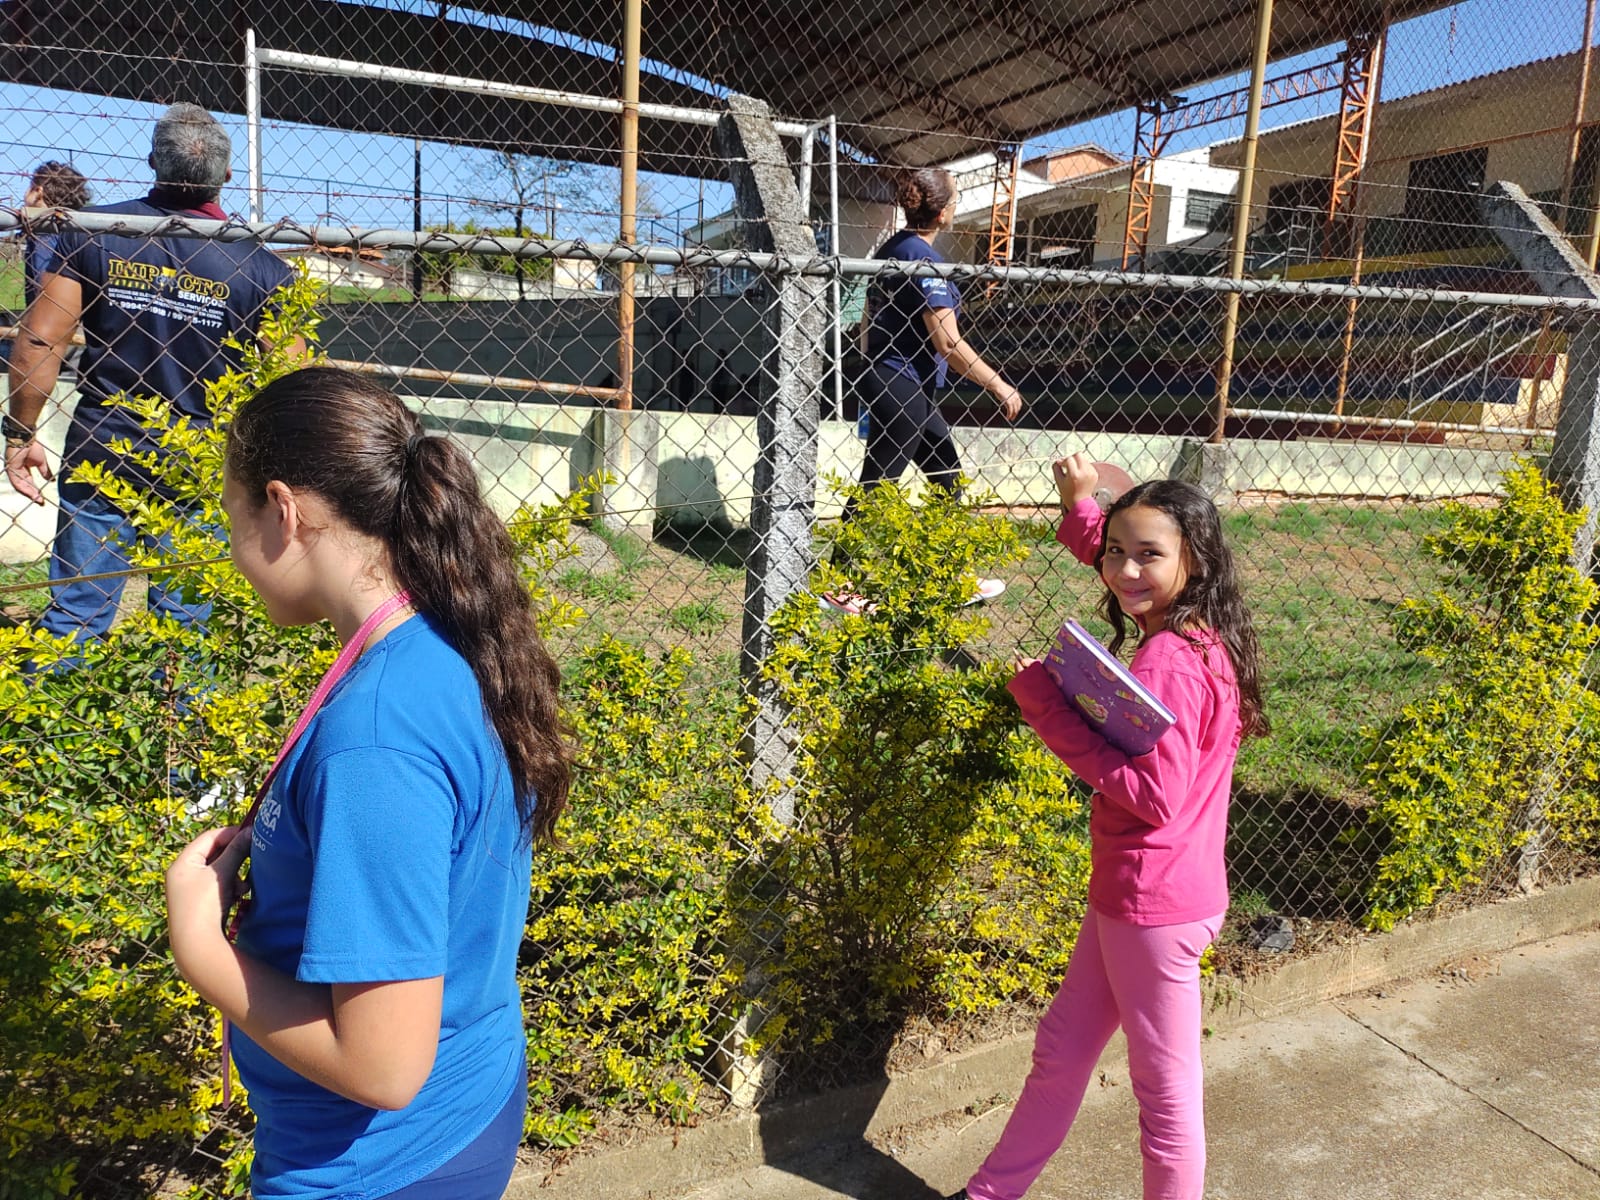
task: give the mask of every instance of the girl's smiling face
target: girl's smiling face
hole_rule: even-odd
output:
[[[1134,620],[1147,637],[1165,628],[1166,615],[1190,578],[1181,530],[1173,518],[1158,509],[1137,505],[1115,513],[1107,525],[1100,575],[1125,614]]]

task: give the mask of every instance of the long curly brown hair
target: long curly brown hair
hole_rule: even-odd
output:
[[[1198,645],[1203,631],[1214,635],[1230,657],[1238,687],[1242,735],[1265,735],[1270,729],[1264,708],[1260,678],[1260,649],[1249,610],[1243,599],[1233,555],[1224,536],[1220,514],[1211,499],[1199,487],[1177,480],[1157,480],[1136,486],[1119,498],[1106,512],[1104,529],[1116,513],[1140,506],[1165,513],[1180,530],[1188,579],[1166,615],[1165,628]],[[1129,634],[1129,622],[1113,593],[1107,588],[1101,610],[1113,628],[1112,652],[1119,652]],[[1099,572],[1104,558],[1104,540],[1093,565]]]
[[[364,376],[336,368],[310,367],[279,377],[239,407],[228,433],[227,472],[259,503],[272,479],[316,493],[355,529],[387,545],[400,583],[409,592],[417,609],[434,619],[475,673],[487,712],[507,757],[519,817],[534,838],[551,839],[567,798],[574,752],[558,707],[559,669],[538,635],[528,592],[518,570],[516,549],[503,524],[482,497],[470,458],[446,437],[425,437],[421,421],[390,391]]]

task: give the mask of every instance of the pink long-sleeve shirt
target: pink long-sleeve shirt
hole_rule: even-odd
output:
[[[1009,686],[1025,718],[1054,753],[1092,787],[1090,904],[1103,915],[1142,925],[1179,924],[1215,916],[1227,909],[1228,895],[1224,853],[1233,768],[1241,735],[1238,690],[1231,660],[1220,642],[1201,633],[1196,643],[1165,630],[1143,640],[1130,666],[1134,674],[1173,711],[1178,720],[1145,755],[1130,757],[1108,744],[1056,687],[1039,663],[1017,673]],[[1064,517],[1056,537],[1083,562],[1092,564],[1101,540],[1103,523],[1098,506],[1089,498]]]

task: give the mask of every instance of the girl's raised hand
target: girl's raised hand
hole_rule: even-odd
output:
[[[241,888],[239,873],[251,844],[251,827],[225,826],[202,833],[181,851],[166,872],[166,895],[171,944],[178,967],[182,972],[188,952],[199,949],[213,938],[221,940],[224,917]]]
[[[1092,496],[1098,484],[1098,473],[1090,456],[1082,451],[1058,460],[1051,467],[1063,508],[1073,509],[1079,502]]]
[[[1014,656],[1012,665],[1015,673],[1020,673],[1031,666],[1040,662],[1040,658],[1018,655]]]

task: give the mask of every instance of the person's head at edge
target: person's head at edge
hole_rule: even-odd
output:
[[[69,209],[82,209],[91,202],[87,178],[69,164],[52,160],[40,164],[33,173],[25,199],[25,206]]]
[[[190,103],[180,102],[170,106],[156,121],[149,160],[160,193],[185,207],[198,207],[216,200],[222,187],[231,177],[231,139],[219,122],[205,109]]]
[[[906,229],[918,233],[935,233],[947,225],[953,217],[958,190],[953,173],[941,168],[919,168],[899,172],[895,179],[896,202],[904,213]]]
[[[532,837],[550,839],[566,802],[573,754],[558,708],[559,669],[539,636],[514,545],[504,525],[482,497],[470,458],[448,437],[426,437],[420,419],[383,385],[353,372],[314,366],[281,376],[240,406],[228,430],[223,494],[232,527],[231,548],[235,563],[281,625],[309,623],[329,616],[318,608],[321,594],[357,581],[319,578],[310,567],[317,538],[341,539],[356,551],[360,578],[382,577],[410,593],[413,606],[432,619],[473,670],[486,710],[507,756],[519,816]]]

